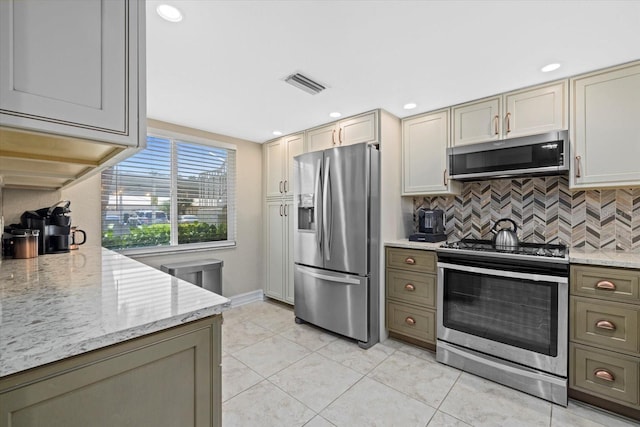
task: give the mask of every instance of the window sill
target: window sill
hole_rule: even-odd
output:
[[[176,254],[201,252],[215,250],[235,248],[237,245],[235,241],[229,241],[221,243],[202,243],[188,244],[177,246],[171,246],[151,247],[114,250],[114,251],[126,256],[132,256],[137,258],[141,258],[162,255],[171,255]]]

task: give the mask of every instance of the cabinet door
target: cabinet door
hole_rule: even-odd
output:
[[[567,81],[562,81],[551,85],[546,85],[505,94],[505,112],[503,116],[503,134],[505,138],[509,138],[542,133],[558,130],[567,129],[568,102]]]
[[[571,343],[570,348],[569,375],[569,384],[570,388],[603,398],[627,406],[638,408],[640,390],[638,386],[640,377],[640,371],[638,359],[616,353],[587,346]]]
[[[284,225],[285,233],[284,240],[286,243],[286,248],[284,256],[284,265],[286,278],[284,296],[286,302],[294,304],[294,276],[293,237],[294,233],[293,226],[293,214],[292,209],[294,208],[294,204],[290,202],[286,202],[284,209]]]
[[[284,267],[286,250],[285,246],[286,242],[285,237],[284,205],[282,201],[267,202],[265,235],[266,263],[266,274],[265,295],[281,300],[284,299],[286,275]]]
[[[502,131],[502,124],[500,119],[501,103],[501,96],[465,104],[453,107],[453,145],[457,146],[500,139]]]
[[[333,147],[337,144],[337,135],[338,131],[335,124],[331,124],[322,127],[313,129],[306,132],[307,152],[318,151]]]
[[[617,68],[571,79],[572,91],[572,139],[574,147],[574,156],[573,169],[570,176],[570,184],[571,188],[584,187],[633,186],[640,185],[640,81],[640,62],[633,65]]]
[[[46,372],[56,366],[56,372],[33,379],[0,395],[0,426],[95,427],[132,426],[221,426],[220,365],[220,318],[211,327],[188,331],[192,327],[181,326],[155,334],[153,343],[143,337],[90,353],[39,368],[35,372]],[[112,354],[96,360],[95,355]],[[123,349],[114,355],[112,349]]]
[[[378,138],[377,113],[375,112],[374,112],[342,121],[339,124],[338,135],[337,140],[339,145],[348,145],[367,142],[377,142]]]
[[[81,1],[62,0],[58,1],[10,0],[0,2],[0,102],[1,124],[88,138],[100,133],[100,139],[131,145],[138,144],[137,106],[138,76],[137,59],[138,33],[130,33],[129,22],[136,28],[138,2],[89,0]],[[135,100],[135,105],[129,105],[131,99]]]
[[[278,140],[268,143],[263,146],[264,164],[265,188],[265,197],[278,197],[282,195],[284,191],[284,181],[283,177],[284,163],[284,154],[286,149],[283,138]]]
[[[403,195],[448,193],[452,190],[447,177],[447,154],[446,150],[449,144],[449,109],[403,120],[402,125],[402,151],[403,159],[402,168]]]
[[[293,177],[294,157],[304,152],[304,135],[303,133],[285,137],[284,142],[286,149],[286,158],[284,161],[284,171],[285,171],[283,188],[286,195],[293,195]]]

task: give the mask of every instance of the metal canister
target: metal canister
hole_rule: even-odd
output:
[[[12,236],[11,241],[13,258],[18,259],[24,259],[33,258],[38,256],[38,242],[39,230],[21,229],[13,229],[11,232]]]

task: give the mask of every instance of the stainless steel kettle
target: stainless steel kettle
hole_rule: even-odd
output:
[[[508,218],[503,218],[496,221],[491,231],[494,235],[493,240],[494,246],[499,250],[504,250],[508,251],[517,249],[519,245],[518,237],[516,231],[517,231],[517,227],[516,223],[512,220]],[[499,223],[500,224],[504,222],[510,222],[513,227],[507,228],[498,228]]]

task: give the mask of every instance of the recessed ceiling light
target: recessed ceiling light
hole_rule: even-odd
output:
[[[331,112],[329,115],[330,117],[335,118],[341,117],[342,114],[339,112]]]
[[[171,22],[180,22],[183,18],[181,13],[176,7],[169,5],[165,4],[161,4],[156,8],[157,13],[164,19]]]
[[[541,71],[544,72],[548,72],[553,71],[561,67],[559,63],[551,63],[541,68]]]
[[[275,130],[272,132],[274,136],[281,136],[283,133],[281,131]]]
[[[403,108],[407,110],[413,109],[417,107],[417,104],[415,103],[408,103],[404,105]]]

